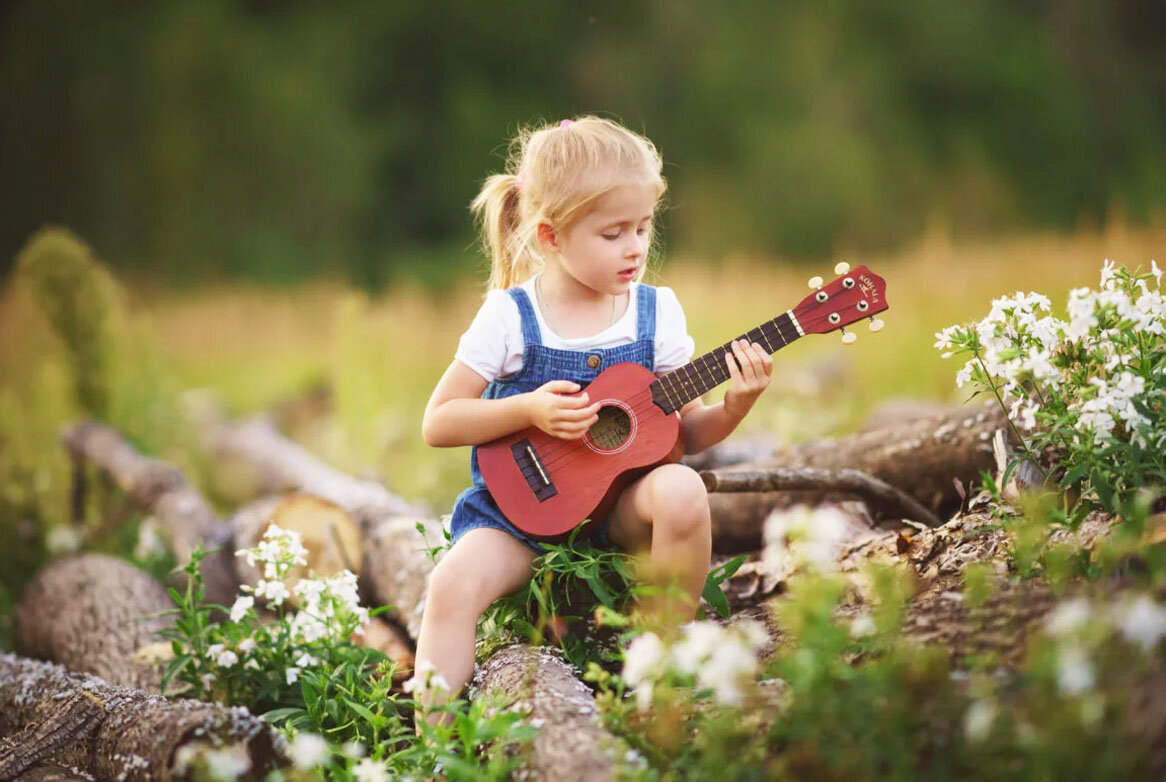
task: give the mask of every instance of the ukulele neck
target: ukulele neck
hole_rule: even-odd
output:
[[[761,345],[771,354],[802,336],[803,330],[791,310],[696,358],[689,363],[657,379],[650,385],[653,401],[667,414],[671,414],[688,402],[701,396],[730,378],[729,371],[724,358],[726,352],[732,353],[731,342],[741,339]]]

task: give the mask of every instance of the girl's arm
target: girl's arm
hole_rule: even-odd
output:
[[[768,386],[772,370],[772,360],[769,354],[758,345],[739,340],[733,343],[733,356],[726,355],[731,384],[722,402],[707,407],[700,398],[692,400],[683,406],[680,411],[685,440],[685,454],[698,453],[721,441],[731,434],[753,405],[760,393]]]
[[[567,381],[552,381],[531,392],[495,399],[481,399],[480,395],[488,384],[483,377],[455,358],[439,381],[427,404],[422,423],[422,437],[429,446],[446,447],[482,444],[533,425],[550,434],[568,439],[580,438],[597,419],[598,405],[589,405],[586,393],[573,396],[580,388],[577,384]]]

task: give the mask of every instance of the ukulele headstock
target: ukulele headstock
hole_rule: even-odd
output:
[[[879,332],[883,327],[883,321],[875,316],[888,308],[885,295],[885,281],[862,264],[852,269],[846,262],[839,262],[834,270],[839,277],[828,283],[816,276],[810,279],[808,285],[816,291],[804,298],[793,310],[804,332],[822,334],[841,329],[843,333],[842,342],[848,345],[856,341],[856,334],[846,331],[845,327],[864,318],[869,318],[871,332]]]

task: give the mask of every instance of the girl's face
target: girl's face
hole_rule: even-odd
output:
[[[657,198],[655,187],[648,185],[620,185],[598,198],[592,209],[564,232],[554,233],[553,240],[559,262],[565,272],[582,284],[599,294],[618,294],[624,292],[645,264],[649,248],[649,234]]]

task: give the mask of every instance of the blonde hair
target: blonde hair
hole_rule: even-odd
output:
[[[598,197],[623,184],[643,184],[656,187],[658,200],[666,190],[661,157],[651,141],[610,120],[593,116],[584,116],[571,121],[522,129],[511,143],[504,173],[488,176],[470,208],[478,222],[483,248],[492,261],[488,289],[506,289],[527,280],[543,267],[546,261],[537,240],[537,226],[545,220],[560,231],[567,230],[587,213]],[[642,278],[645,267],[641,266],[636,279]]]

